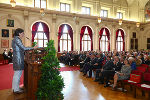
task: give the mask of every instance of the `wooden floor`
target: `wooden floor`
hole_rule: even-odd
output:
[[[118,90],[119,91],[112,91],[111,88],[112,87],[104,88],[104,85],[100,85],[96,82],[92,81],[95,79],[91,78],[87,78],[83,76],[82,77],[82,73],[78,71],[63,71],[65,72],[61,72],[61,76],[62,75],[64,79],[65,87],[63,90],[64,98],[64,100],[147,100],[143,97],[142,97],[140,92],[137,94],[139,94],[137,98],[133,98],[133,97],[132,93],[127,93],[129,92],[124,93]],[[11,89],[6,89],[8,90],[0,90],[0,100],[26,100],[25,98],[23,99],[18,99],[25,96],[25,94],[19,95],[18,97],[14,96],[12,92],[11,93]]]

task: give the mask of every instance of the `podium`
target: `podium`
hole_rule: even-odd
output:
[[[40,69],[42,65],[43,62],[42,57],[44,57],[47,53],[45,49],[43,48],[36,48],[38,49],[30,50],[26,51],[25,54],[25,60],[23,61],[25,61],[24,65],[25,63],[24,68],[24,85],[27,97],[27,100],[36,100],[36,93],[38,85],[38,80],[39,80],[41,75],[41,71]]]

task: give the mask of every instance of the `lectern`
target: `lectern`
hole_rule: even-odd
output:
[[[24,85],[27,95],[27,100],[36,100],[36,94],[35,94],[37,90],[38,84],[38,80],[39,80],[41,75],[41,71],[40,69],[42,65],[43,62],[42,57],[44,57],[47,53],[45,49],[43,48],[36,48],[38,49],[30,50],[26,51],[25,54],[25,59],[24,74]]]

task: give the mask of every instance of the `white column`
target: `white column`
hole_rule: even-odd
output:
[[[125,45],[125,50],[129,51],[130,49],[130,44],[131,46],[130,41],[131,38],[130,33],[130,27],[131,26],[127,27],[126,40],[127,41]]]

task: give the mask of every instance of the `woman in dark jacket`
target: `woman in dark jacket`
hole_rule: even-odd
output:
[[[16,29],[15,32],[14,36],[15,36],[13,40],[12,40],[13,56],[13,61],[12,59],[13,63],[13,67],[14,73],[12,84],[12,89],[14,93],[21,93],[24,91],[19,88],[20,78],[22,74],[22,72],[24,69],[24,52],[25,50],[29,50],[33,48],[29,48],[25,47],[22,43],[22,40],[21,40],[24,36],[24,30],[20,28]]]
[[[126,65],[123,65],[120,72],[116,72],[114,76],[114,81],[113,90],[115,90],[117,85],[117,81],[120,80],[125,80],[129,78],[130,77],[131,69],[132,71],[130,64],[129,66],[129,62],[126,58],[124,61],[124,64]]]

